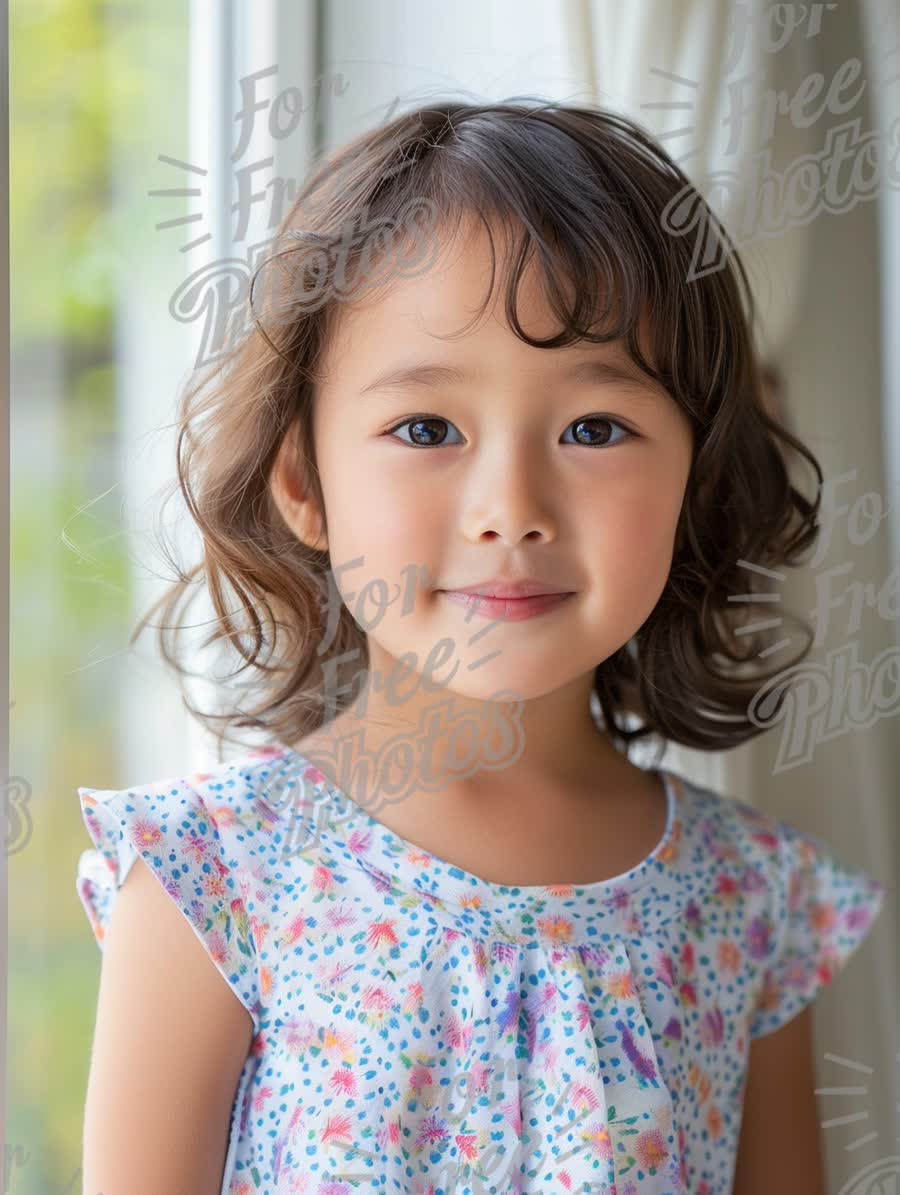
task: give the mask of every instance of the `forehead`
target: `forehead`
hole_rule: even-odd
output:
[[[379,262],[373,283],[347,302],[337,303],[331,314],[326,372],[372,379],[385,367],[397,363],[398,351],[406,361],[412,355],[445,360],[462,356],[549,370],[587,357],[628,366],[631,358],[622,339],[597,345],[585,339],[550,351],[526,343],[511,329],[505,309],[511,237],[493,224],[493,279],[491,239],[481,220],[465,216],[455,229],[440,228],[433,231],[434,245],[425,255],[428,265],[410,277],[402,275],[404,252],[398,252],[396,264],[387,257]],[[562,329],[546,297],[541,269],[533,253],[522,269],[515,297],[515,313],[523,331],[536,340],[558,337]],[[648,360],[652,360],[645,309],[639,325],[639,343]],[[564,298],[571,303],[571,288]]]

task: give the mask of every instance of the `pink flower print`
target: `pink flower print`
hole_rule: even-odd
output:
[[[763,846],[767,849],[773,852],[777,850],[779,845],[779,840],[776,834],[770,831],[761,831],[751,835],[751,840]]]
[[[465,1054],[470,1046],[474,1032],[474,1026],[470,1024],[463,1026],[455,1011],[449,1015],[447,1022],[447,1042],[456,1054]]]
[[[326,781],[325,777],[315,766],[311,766],[303,770],[303,778],[318,786],[323,785]]]
[[[448,1136],[448,1131],[445,1125],[436,1113],[432,1113],[422,1124],[415,1142],[415,1147],[421,1150],[426,1143],[432,1145],[444,1141]]]
[[[346,842],[347,848],[355,855],[365,855],[369,850],[371,846],[371,830],[362,831],[355,828]]]
[[[350,1117],[345,1114],[337,1114],[328,1118],[321,1140],[323,1144],[330,1144],[335,1141],[342,1141],[348,1144],[352,1143],[350,1138],[352,1121]]]
[[[546,1041],[541,1043],[537,1051],[540,1061],[541,1069],[544,1074],[555,1074],[559,1058],[560,1049],[559,1044],[552,1041]]]
[[[718,875],[716,883],[715,895],[730,904],[734,903],[739,893],[739,889],[738,882],[731,876],[723,873]]]
[[[261,1114],[265,1111],[265,1107],[267,1103],[272,1096],[274,1090],[269,1086],[262,1086],[252,1099],[253,1108],[255,1113]]]
[[[473,1092],[478,1093],[483,1093],[487,1091],[491,1074],[491,1070],[490,1066],[482,1062],[477,1062],[472,1065],[470,1072],[470,1087]]]
[[[692,983],[682,983],[679,988],[679,993],[683,1003],[688,1004],[695,1007],[697,1003],[696,991]]]
[[[576,1010],[577,1018],[576,1023],[579,1031],[582,1031],[591,1024],[591,1010],[589,1004],[583,1000],[579,1000],[576,1005]]]
[[[416,1013],[422,1006],[424,998],[424,990],[421,983],[416,982],[409,985],[407,989],[407,993],[402,1005],[402,1011],[404,1015],[410,1016]]]
[[[379,1147],[383,1150],[389,1145],[395,1146],[400,1142],[401,1130],[398,1121],[393,1120],[386,1124],[382,1124],[375,1132],[375,1139]]]
[[[394,1006],[390,994],[380,987],[370,987],[365,990],[361,999],[361,1007],[365,1011],[367,1020],[375,1024],[381,1024]]]
[[[251,915],[250,920],[251,931],[258,950],[262,951],[270,929],[269,923],[261,921],[256,915]]]
[[[278,944],[279,948],[282,948],[293,945],[306,933],[307,923],[305,916],[299,913],[290,923],[280,938]]]
[[[831,983],[834,975],[836,964],[834,953],[830,953],[820,961],[816,969],[816,974],[819,985],[823,986]]]
[[[666,954],[661,954],[658,960],[656,972],[656,977],[670,988],[674,988],[675,984],[674,964],[670,955]]]
[[[515,1101],[503,1105],[502,1109],[505,1117],[515,1133],[517,1138],[521,1138],[522,1119],[521,1104],[517,1098]]]
[[[318,863],[314,868],[311,879],[311,884],[312,888],[318,891],[327,892],[331,890],[335,887],[334,877],[330,869]]]
[[[138,818],[134,823],[131,833],[131,840],[139,852],[151,850],[158,846],[162,840],[163,836],[160,828],[145,818]]]
[[[544,1015],[548,1012],[552,1012],[556,1005],[558,997],[558,991],[554,983],[550,982],[546,982],[541,989],[536,1004],[538,1015]]]
[[[210,901],[217,902],[222,900],[227,896],[228,890],[225,880],[220,871],[217,874],[204,877],[203,884],[203,890],[205,894]]]
[[[771,946],[770,942],[772,928],[772,924],[769,918],[765,916],[760,916],[753,919],[747,928],[746,937],[749,954],[755,960],[761,960],[768,956]]]
[[[693,974],[695,966],[695,956],[692,944],[688,942],[683,945],[680,958],[681,964],[681,969],[687,978]]]
[[[348,1067],[340,1067],[333,1072],[330,1081],[330,1085],[333,1092],[337,1092],[346,1097],[352,1097],[356,1095],[357,1091],[357,1081],[354,1072]]]
[[[658,1169],[668,1156],[668,1151],[664,1137],[658,1129],[652,1129],[640,1134],[635,1142],[634,1149],[635,1154],[642,1169],[647,1170]]]
[[[345,928],[354,924],[356,919],[351,910],[343,902],[340,906],[329,908],[325,915],[325,921],[328,927],[332,929],[340,929]]]
[[[579,1112],[584,1112],[587,1108],[591,1111],[596,1111],[601,1106],[600,1101],[595,1091],[589,1085],[581,1083],[575,1083],[571,1090],[571,1101],[574,1108]]]
[[[465,1135],[457,1135],[454,1139],[459,1154],[467,1163],[472,1164],[477,1158],[478,1152],[475,1143],[477,1137],[473,1134],[467,1134]]]
[[[398,938],[394,930],[394,920],[374,922],[370,927],[367,936],[367,944],[374,949],[380,950],[385,947],[389,949],[398,945]]]
[[[717,1006],[705,1012],[700,1025],[700,1035],[702,1043],[708,1047],[715,1047],[721,1043],[724,1032],[724,1018],[721,1009]]]
[[[207,935],[206,942],[207,948],[212,960],[227,970],[226,964],[229,956],[229,949],[227,941],[223,933],[219,930],[215,930]]]
[[[426,1065],[418,1064],[412,1067],[409,1077],[409,1085],[412,1091],[416,1094],[420,1094],[424,1088],[432,1086],[433,1082],[430,1070]]]

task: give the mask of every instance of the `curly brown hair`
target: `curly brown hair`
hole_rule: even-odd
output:
[[[787,467],[792,449],[824,480],[816,457],[765,410],[763,369],[754,342],[756,308],[743,264],[727,234],[690,181],[647,131],[621,114],[521,97],[500,103],[440,102],[417,108],[363,134],[317,163],[279,229],[275,243],[287,246],[265,260],[248,295],[248,333],[181,395],[178,414],[177,475],[171,497],[181,491],[202,538],[202,560],[186,572],[176,564],[177,580],[138,622],[131,644],[160,609],[159,641],[164,659],[186,678],[177,643],[185,609],[205,581],[215,614],[204,646],[231,645],[240,659],[222,686],[229,705],[218,713],[185,706],[209,725],[220,724],[219,746],[231,727],[264,728],[277,742],[297,742],[330,720],[323,696],[323,665],[346,652],[367,661],[366,635],[345,606],[327,652],[320,651],[331,564],[329,553],[301,543],[282,519],[271,492],[271,472],[280,450],[290,444],[327,528],[311,433],[314,390],[341,302],[335,249],[349,225],[399,229],[423,201],[448,231],[471,215],[516,237],[517,251],[504,259],[505,316],[518,338],[539,348],[623,339],[634,362],[664,386],[692,421],[694,448],[668,582],[654,610],[632,639],[594,669],[594,690],[604,726],[619,750],[651,734],[688,747],[715,750],[737,746],[765,729],[748,716],[748,701],[771,676],[759,662],[775,637],[770,624],[750,626],[771,608],[752,598],[767,584],[762,570],[793,564],[816,539],[820,493],[811,502],[792,486]],[[516,317],[516,290],[525,264],[536,251],[559,334],[543,342],[528,337]],[[257,306],[262,271],[291,268],[291,303],[266,325]],[[371,239],[355,238],[342,268],[373,259]],[[639,334],[646,315],[653,364],[642,355]],[[719,264],[697,275],[692,268],[698,254]],[[801,622],[809,640],[787,668],[806,658],[813,632]],[[673,232],[672,217],[692,216]]]

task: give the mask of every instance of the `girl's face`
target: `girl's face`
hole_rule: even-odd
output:
[[[314,441],[328,524],[327,546],[341,597],[369,637],[370,667],[388,671],[405,655],[414,670],[442,684],[461,697],[487,701],[503,689],[526,701],[583,682],[597,666],[631,638],[650,615],[666,584],[692,453],[691,423],[672,398],[640,373],[619,344],[581,344],[547,351],[519,341],[504,320],[502,293],[475,328],[457,340],[439,340],[470,320],[490,285],[490,247],[482,227],[469,224],[470,239],[445,245],[427,274],[392,281],[390,293],[342,308],[325,364],[327,376],[315,395]],[[549,612],[519,622],[476,617],[441,592],[498,578],[549,580],[575,594]],[[519,318],[528,334],[544,338],[559,331],[542,300],[531,262],[519,293]],[[300,537],[311,543],[308,504],[281,507]]]

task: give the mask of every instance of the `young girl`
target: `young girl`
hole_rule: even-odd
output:
[[[747,707],[765,681],[806,654],[765,667],[765,604],[728,599],[757,592],[743,560],[769,569],[793,563],[815,542],[817,508],[787,478],[790,451],[822,473],[813,455],[764,412],[752,300],[739,257],[686,177],[638,125],[596,109],[521,102],[423,107],[359,138],[316,169],[280,231],[284,244],[255,282],[251,330],[183,401],[178,480],[203,538],[204,558],[165,598],[163,624],[179,628],[178,604],[196,578],[210,587],[219,639],[238,648],[256,703],[223,684],[226,725],[264,730],[267,742],[207,771],[110,790],[78,789],[93,848],[81,856],[77,887],[104,956],[85,1120],[85,1191],[135,1195],[582,1192],[640,1195],[822,1192],[810,1016],[813,1001],[867,934],[886,889],[798,829],[631,756],[649,736],[715,752],[760,733]]]

